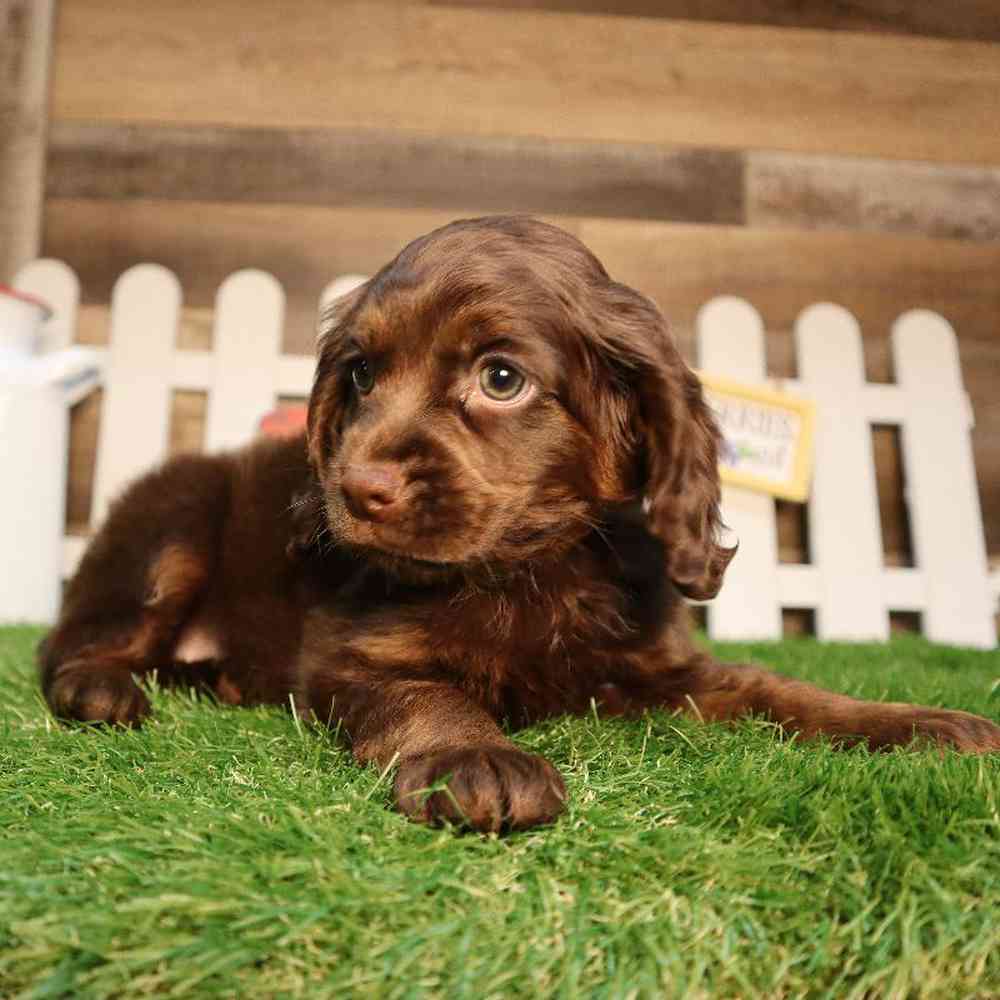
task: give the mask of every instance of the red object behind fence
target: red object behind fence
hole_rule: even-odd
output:
[[[260,421],[259,428],[263,436],[278,438],[294,436],[306,427],[307,408],[304,404],[279,408],[265,415]]]

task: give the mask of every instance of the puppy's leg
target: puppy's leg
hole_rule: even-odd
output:
[[[391,666],[343,660],[336,666],[306,666],[299,698],[321,721],[340,726],[350,738],[355,758],[360,762],[374,762],[383,768],[399,762],[395,785],[396,806],[417,822],[435,823],[446,821],[489,832],[505,829],[522,829],[550,822],[565,808],[565,789],[561,776],[547,760],[519,749],[506,738],[493,718],[459,689],[443,680],[393,676]]]
[[[39,647],[39,659],[43,692],[55,717],[86,722],[137,725],[149,711],[149,702],[132,677],[168,663],[177,634],[213,573],[221,527],[227,509],[228,478],[221,460],[190,456],[172,462],[134,484],[113,507],[106,522],[89,547],[66,592],[59,622]]]
[[[920,742],[950,746],[964,752],[1000,751],[1000,727],[986,719],[966,712],[901,703],[870,702],[827,691],[805,682],[788,678],[753,666],[721,664],[707,659],[682,672],[683,679],[678,693],[670,698],[670,703],[697,713],[706,720],[729,720],[752,714],[762,715],[807,738],[826,735],[843,744],[867,743],[873,749]]]

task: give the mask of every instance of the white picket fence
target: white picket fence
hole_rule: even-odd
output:
[[[779,636],[781,608],[813,608],[819,638],[848,640],[883,639],[889,634],[889,611],[920,612],[925,636],[936,641],[987,648],[996,646],[995,611],[999,582],[989,575],[970,437],[972,410],[962,384],[956,336],[944,318],[925,310],[908,311],[898,318],[890,334],[897,384],[866,384],[861,335],[857,321],[842,307],[826,303],[811,306],[800,315],[795,330],[799,380],[782,380],[781,388],[815,400],[817,407],[816,452],[809,515],[811,565],[779,564],[773,499],[736,488],[724,490],[724,518],[742,541],[723,590],[708,610],[710,634],[720,639]],[[752,384],[765,381],[764,331],[759,315],[743,300],[726,297],[709,302],[700,312],[698,337],[701,368]],[[900,425],[915,568],[884,566],[872,446],[871,424]]]
[[[779,638],[782,608],[813,608],[820,638],[854,640],[887,638],[890,611],[920,612],[926,636],[937,641],[986,648],[996,646],[995,610],[1000,593],[1000,573],[989,574],[970,442],[971,408],[963,388],[954,333],[943,318],[925,310],[904,313],[891,334],[898,384],[865,384],[860,331],[852,315],[836,305],[818,304],[804,311],[796,326],[800,379],[781,381],[780,388],[814,399],[818,409],[815,472],[809,515],[811,564],[779,564],[774,500],[735,487],[724,489],[724,517],[742,542],[720,596],[708,608],[709,633],[716,638]],[[280,354],[285,295],[273,276],[253,269],[234,273],[221,285],[216,303],[212,352],[179,350],[174,346],[181,311],[181,289],[175,275],[159,265],[141,264],[124,273],[115,286],[111,307],[109,346],[104,351],[104,395],[92,510],[97,524],[122,486],[166,454],[172,391],[193,390],[208,393],[206,449],[228,448],[246,442],[279,396],[306,396],[313,373],[313,358]],[[698,318],[699,364],[704,370],[752,384],[767,382],[762,321],[744,300],[722,296],[705,305]],[[896,568],[883,566],[871,433],[872,423],[900,425],[916,567]],[[79,283],[71,270],[59,261],[41,260],[24,267],[14,284],[50,302],[56,313],[48,334],[51,347],[71,343],[76,320]],[[68,535],[64,545],[64,574],[72,573],[86,540]],[[345,277],[327,287],[324,300],[353,285],[358,279]]]

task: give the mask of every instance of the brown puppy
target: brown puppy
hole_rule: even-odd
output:
[[[157,668],[160,678],[202,684],[229,703],[288,701],[348,734],[357,760],[397,765],[398,808],[420,821],[455,820],[483,830],[527,827],[552,820],[564,806],[563,780],[547,761],[518,749],[500,729],[598,704],[612,714],[661,707],[720,721],[758,712],[801,734],[884,747],[922,739],[970,751],[1000,750],[1000,728],[985,719],[957,711],[858,701],[751,667],[717,664],[692,644],[683,597],[711,598],[734,552],[718,545],[717,432],[696,378],[680,358],[654,304],[610,279],[597,259],[569,234],[535,220],[501,217],[454,223],[416,241],[325,316],[306,439],[258,443],[236,454],[175,459],[131,487],[113,509],[69,587],[62,616],[40,651],[44,691],[57,717],[137,725],[150,707],[135,678]]]

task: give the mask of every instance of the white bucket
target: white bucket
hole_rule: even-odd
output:
[[[55,620],[60,605],[69,412],[69,407],[96,385],[99,376],[94,353],[78,347],[42,353],[42,325],[51,313],[43,301],[0,285],[0,467],[3,476],[0,491],[0,623],[20,622],[49,623]]]

